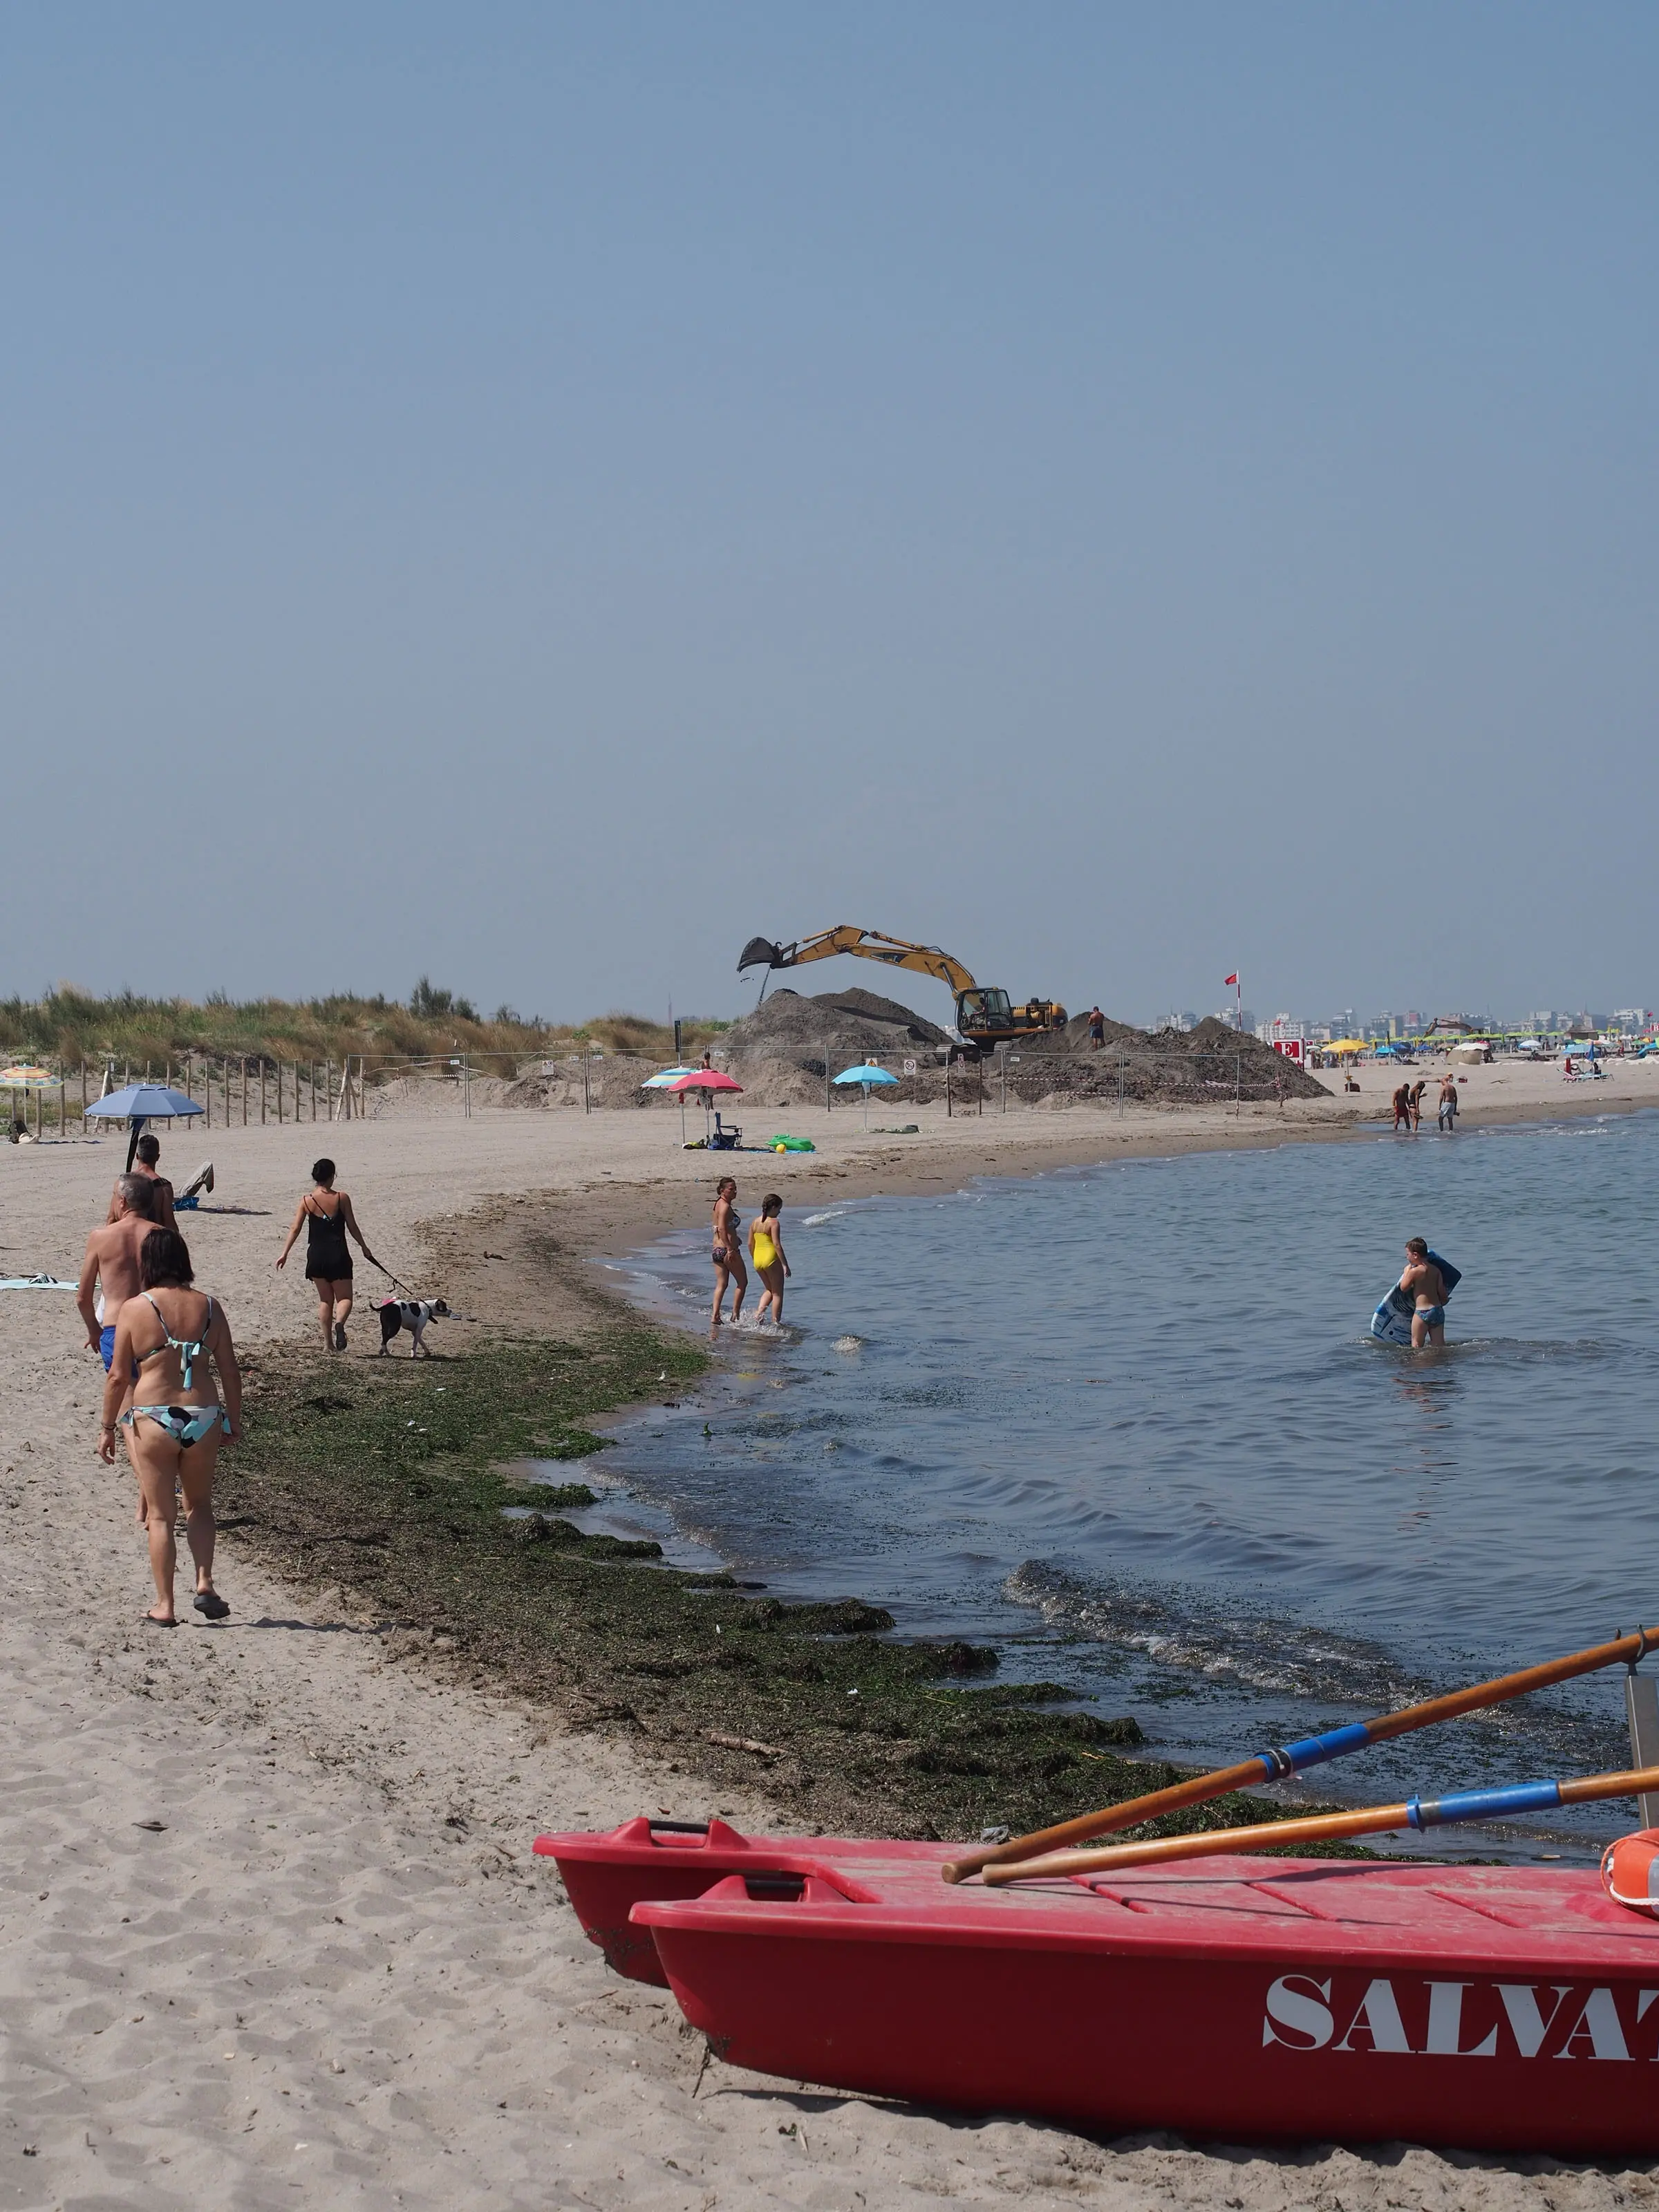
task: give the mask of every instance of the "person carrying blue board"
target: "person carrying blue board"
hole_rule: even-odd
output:
[[[1445,1301],[1449,1293],[1439,1266],[1431,1254],[1425,1240],[1419,1237],[1408,1240],[1406,1246],[1407,1265],[1400,1280],[1399,1289],[1414,1301],[1410,1333],[1413,1348],[1422,1348],[1426,1345],[1443,1346],[1444,1342]]]

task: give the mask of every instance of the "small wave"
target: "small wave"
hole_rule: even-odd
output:
[[[1370,1641],[1311,1627],[1304,1622],[1254,1614],[1197,1591],[1158,1589],[1079,1577],[1042,1561],[1024,1562],[1003,1586],[1011,1601],[1038,1609],[1051,1626],[1142,1653],[1160,1664],[1216,1682],[1228,1680],[1256,1692],[1302,1698],[1332,1706],[1358,1705],[1380,1712],[1430,1693],[1427,1686],[1412,1678],[1383,1647]]]
[[[838,1352],[846,1353],[854,1352],[861,1349],[866,1340],[856,1334],[848,1334],[835,1339],[832,1348]]]
[[[812,1228],[826,1224],[844,1217],[848,1209],[842,1206],[813,1213],[803,1218],[800,1226],[804,1228]]]

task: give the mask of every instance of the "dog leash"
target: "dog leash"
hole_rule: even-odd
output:
[[[377,1260],[369,1255],[373,1264],[412,1301],[418,1303],[414,1291]]]

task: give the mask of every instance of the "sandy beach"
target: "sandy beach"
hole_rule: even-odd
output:
[[[0,2140],[0,2206],[592,2205],[872,2207],[938,2202],[1223,2206],[1598,2207],[1653,2200],[1649,2175],[1395,2150],[1237,2153],[1148,2139],[1108,2144],[1010,2118],[970,2122],[783,2086],[709,2064],[667,1996],[608,1977],[531,1844],[540,1828],[610,1825],[641,1809],[774,1826],[781,1816],[759,1794],[709,1789],[625,1743],[566,1733],[451,1656],[441,1638],[395,1629],[326,1589],[291,1589],[254,1567],[227,1530],[218,1578],[234,1610],[222,1627],[145,1632],[148,1584],[128,1474],[94,1460],[100,1373],[66,1293],[16,1291],[6,1299],[0,1452],[8,1724],[0,1756],[0,1974],[6,2033]],[[282,1277],[271,1264],[313,1157],[331,1152],[376,1252],[407,1282],[478,1317],[441,1325],[444,1350],[462,1352],[483,1328],[580,1331],[605,1280],[595,1262],[703,1216],[716,1172],[804,1204],[829,1191],[901,1193],[1135,1154],[1309,1139],[1371,1141],[1395,1075],[1367,1069],[1358,1099],[1232,1112],[1024,1110],[965,1118],[872,1103],[872,1119],[920,1124],[916,1136],[865,1135],[856,1108],[786,1120],[821,1146],[811,1157],[684,1152],[672,1111],[453,1112],[320,1126],[160,1132],[176,1181],[210,1154],[218,1170],[211,1211],[183,1218],[202,1285],[222,1297],[246,1355],[314,1340],[313,1304],[297,1256]],[[74,1274],[123,1150],[113,1141],[9,1148],[0,1157],[0,1257],[5,1273]],[[1623,1064],[1594,1086],[1516,1065],[1468,1070],[1464,1125],[1659,1105],[1659,1064]],[[378,1332],[360,1310],[349,1359],[374,1352]]]

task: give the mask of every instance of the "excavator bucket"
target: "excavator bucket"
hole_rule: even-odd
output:
[[[738,963],[738,973],[757,964],[775,968],[789,964],[785,948],[760,936],[755,936],[745,945]]]

